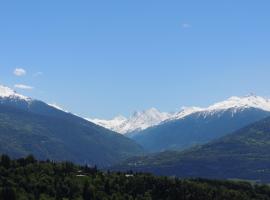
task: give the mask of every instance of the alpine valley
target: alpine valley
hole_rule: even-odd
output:
[[[158,175],[175,176],[183,178],[198,177],[216,179],[238,179],[253,180],[263,182],[270,182],[270,149],[269,145],[270,121],[270,101],[265,98],[253,95],[242,97],[233,97],[205,108],[196,107],[184,108],[175,113],[161,112],[154,108],[140,112],[136,112],[129,118],[119,116],[112,120],[85,119],[64,110],[56,106],[24,96],[5,86],[0,86],[0,154],[6,154],[15,159],[32,154],[39,160],[70,161],[80,164],[97,165],[102,168],[123,171],[131,170],[143,172],[150,172]]]

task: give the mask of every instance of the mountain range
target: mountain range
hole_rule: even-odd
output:
[[[169,150],[176,150],[185,149],[193,146],[202,144],[218,138],[237,130],[249,124],[270,116],[270,100],[265,98],[253,95],[242,97],[232,97],[224,101],[217,103],[206,108],[193,107],[189,108],[184,108],[180,111],[175,113],[162,113],[155,109],[151,109],[132,116],[128,119],[122,118],[119,120],[115,119],[110,121],[102,120],[91,120],[98,124],[122,133],[131,138],[144,147],[144,149],[150,152],[157,152]]]
[[[206,114],[212,114],[229,109],[233,109],[233,113],[248,108],[255,108],[266,111],[270,111],[270,100],[268,99],[251,94],[247,96],[242,97],[238,97],[234,96],[226,100],[212,105],[206,108],[196,107],[182,107],[180,111],[176,112],[161,112],[155,108],[151,108],[147,110],[141,111],[135,111],[129,118],[120,115],[110,120],[101,119],[93,118],[85,118],[88,120],[119,133],[124,134],[135,133],[160,124],[166,122],[184,118],[185,117],[194,113],[202,112]]]
[[[116,163],[129,157],[143,153],[142,148],[132,140],[121,135],[90,122],[84,119],[51,106],[41,101],[32,99],[19,94],[9,88],[4,86],[0,86],[0,153],[9,155],[15,158],[32,154],[39,159],[49,159],[59,161],[67,160],[82,164],[89,164],[103,166],[107,166]]]
[[[37,158],[41,160],[65,161],[66,160],[81,164],[96,165],[115,170],[130,170],[150,172],[160,175],[183,177],[195,177],[227,179],[231,178],[257,180],[261,182],[270,182],[270,103],[268,99],[253,95],[242,97],[233,97],[205,108],[194,107],[184,108],[180,111],[175,113],[160,112],[154,108],[144,111],[135,113],[130,118],[120,117],[111,120],[85,119],[64,110],[56,106],[18,94],[10,88],[0,85],[0,154],[7,154],[14,158],[22,157],[32,154]]]
[[[167,151],[142,157],[138,157],[130,159],[114,168],[118,170],[129,170],[149,172],[159,175],[174,176],[186,178],[198,177],[216,179],[241,179],[269,183],[270,181],[270,117],[247,126],[223,137],[208,143],[204,145],[195,147],[184,151]]]

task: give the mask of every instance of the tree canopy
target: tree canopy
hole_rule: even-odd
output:
[[[83,166],[79,166],[69,162],[58,163],[51,161],[38,161],[32,156],[15,160],[10,159],[7,155],[0,156],[0,200],[59,200],[65,199],[86,200],[181,200],[222,200],[226,199],[235,200],[270,200],[270,187],[266,185],[257,185],[246,182],[226,181],[195,179],[187,179],[183,180],[170,177],[156,177],[150,174],[128,172],[124,173],[118,173],[107,171],[100,171],[95,167]]]

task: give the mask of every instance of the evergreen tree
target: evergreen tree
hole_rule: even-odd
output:
[[[1,158],[1,165],[7,169],[10,168],[11,162],[11,161],[8,155],[2,155]]]

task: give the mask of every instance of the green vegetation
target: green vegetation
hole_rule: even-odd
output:
[[[182,152],[168,151],[151,155],[133,158],[132,158],[121,164],[114,167],[114,170],[128,170],[149,172],[157,175],[174,176],[183,178],[192,177],[199,177],[215,179],[236,179],[253,180],[259,182],[270,183],[270,118],[265,119],[260,121],[239,130],[231,134],[202,146],[198,146]]]
[[[245,182],[207,180],[200,179],[185,180],[163,177],[156,177],[149,174],[141,174],[143,173],[133,174],[132,172],[126,173],[115,173],[98,171],[95,167],[91,168],[86,166],[77,166],[69,162],[57,163],[49,161],[43,162],[36,161],[33,156],[15,160],[11,160],[8,156],[2,155],[0,159],[0,200],[50,200],[54,199],[59,200],[66,199],[89,200],[156,200],[227,200],[270,200],[270,187],[265,185],[256,185]]]
[[[29,105],[27,104],[26,108],[22,108],[11,105],[0,104],[0,154],[8,154],[13,158],[24,157],[30,154],[41,160],[51,159],[59,161],[68,160],[80,164],[88,163],[92,164],[96,164],[100,166],[107,166],[123,160],[131,156],[138,155],[143,152],[142,148],[133,141],[121,135],[108,130],[96,125],[76,116],[53,108],[42,102],[34,101]]]

